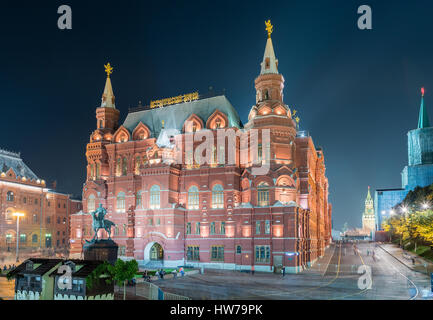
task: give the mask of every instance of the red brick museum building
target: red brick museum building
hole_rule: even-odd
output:
[[[324,152],[315,146],[307,131],[298,131],[298,122],[294,112],[283,101],[284,78],[278,71],[278,65],[269,31],[260,73],[255,80],[256,102],[249,114],[247,123],[243,125],[236,110],[224,95],[203,96],[196,93],[151,102],[150,106],[130,109],[123,124],[119,123],[119,111],[115,106],[115,99],[110,79],[111,67],[106,65],[107,77],[101,105],[96,110],[96,128],[91,135],[86,151],[87,164],[87,179],[83,187],[83,212],[71,215],[71,253],[79,258],[84,240],[93,237],[90,213],[101,203],[107,210],[106,218],[117,224],[112,231],[112,238],[118,244],[120,257],[137,259],[144,267],[159,264],[166,266],[189,265],[229,269],[251,269],[253,265],[256,271],[272,271],[285,265],[287,272],[299,272],[313,264],[324,252],[331,240],[331,206],[328,202],[328,180],[325,174]],[[204,136],[213,138],[214,144],[203,153],[197,151]],[[220,133],[233,134],[232,139],[218,139]],[[209,160],[204,162],[196,159],[197,152]],[[257,172],[258,166],[264,168],[264,175]],[[191,140],[194,150],[185,145]],[[258,132],[255,140],[253,131]]]

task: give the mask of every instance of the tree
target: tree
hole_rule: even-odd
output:
[[[123,299],[124,301],[126,298],[126,286],[127,282],[133,279],[139,270],[137,261],[136,260],[124,261],[120,259],[118,259],[113,267],[114,279],[120,287],[123,283],[124,290]]]

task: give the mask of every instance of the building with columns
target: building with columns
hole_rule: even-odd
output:
[[[14,214],[18,212],[23,214],[19,222],[19,250],[23,253],[38,249],[51,249],[62,252],[69,250],[69,218],[71,214],[81,211],[81,200],[72,199],[71,195],[59,192],[47,187],[45,181],[39,178],[24,162],[19,153],[10,152],[0,149],[0,206],[1,210],[0,219],[0,253],[8,252],[15,253],[17,232],[17,218]]]
[[[331,206],[328,202],[328,181],[325,170],[325,158],[323,150],[315,146],[312,137],[305,131],[299,131],[293,112],[283,101],[284,77],[278,71],[278,65],[271,38],[272,26],[267,24],[268,36],[259,75],[255,80],[256,102],[249,114],[247,123],[243,125],[236,110],[225,95],[201,95],[195,93],[151,102],[149,106],[130,108],[123,123],[119,123],[120,112],[116,107],[110,75],[112,71],[110,64],[106,65],[107,76],[101,104],[96,110],[96,128],[92,133],[86,150],[87,166],[87,179],[83,188],[83,211],[71,216],[71,252],[79,258],[84,240],[92,237],[90,213],[100,204],[107,208],[106,218],[116,223],[111,236],[119,244],[119,256],[127,258],[134,258],[146,267],[189,265],[229,269],[251,269],[253,265],[256,271],[275,271],[285,266],[287,272],[299,272],[313,264],[324,252],[331,240]],[[203,137],[212,142],[204,148],[200,143]],[[206,161],[199,160],[204,155]]]

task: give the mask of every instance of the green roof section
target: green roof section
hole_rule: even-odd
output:
[[[422,95],[421,99],[421,103],[420,107],[418,125],[418,129],[420,129],[430,127],[429,117],[428,116],[427,111],[424,105],[424,88],[422,88],[421,91]]]
[[[241,128],[241,124],[239,116],[237,112],[232,105],[224,95],[214,96],[215,97],[206,98],[188,102],[171,105],[159,108],[150,109],[132,112],[129,112],[123,124],[123,126],[129,130],[132,133],[136,126],[141,122],[148,127],[151,132],[151,137],[158,137],[162,127],[162,120],[164,120],[164,129],[177,129],[181,132],[185,121],[193,114],[197,115],[203,121],[204,125],[210,116],[217,110],[223,113],[227,116],[229,122],[228,127],[234,127]]]

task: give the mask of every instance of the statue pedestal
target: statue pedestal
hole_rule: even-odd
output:
[[[114,265],[117,259],[118,251],[118,245],[112,240],[108,240],[102,239],[104,240],[97,240],[93,242],[88,242],[83,245],[84,259],[89,260],[107,261]]]

